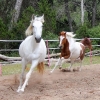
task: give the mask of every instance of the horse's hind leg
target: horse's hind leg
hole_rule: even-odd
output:
[[[80,64],[79,71],[81,71],[82,61],[83,60],[80,60]]]
[[[19,86],[17,91],[18,93],[20,89],[21,89],[23,81],[25,77],[24,72],[25,74],[26,63],[25,59],[22,59],[22,72],[21,73]]]
[[[73,71],[72,66],[74,63],[74,61],[72,59],[70,66],[69,65],[68,70]]]

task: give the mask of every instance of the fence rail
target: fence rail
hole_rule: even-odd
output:
[[[0,40],[0,44],[1,42],[4,43],[11,43],[11,42],[15,43],[19,42],[20,43],[24,40]],[[9,49],[5,47],[5,49],[0,49],[0,52],[7,51],[18,51],[18,48],[14,49]],[[45,40],[45,42],[58,42],[60,40]],[[89,38],[94,41],[96,40],[100,40],[100,38]],[[55,47],[56,48],[50,48],[48,45],[48,49],[53,50],[60,49]],[[100,45],[91,45],[94,47],[100,47]],[[76,39],[76,41],[79,41],[83,39],[81,39]]]

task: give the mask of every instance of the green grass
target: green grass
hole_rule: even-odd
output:
[[[8,65],[3,65],[2,68],[2,74],[4,75],[13,74],[21,72],[21,65],[19,64],[6,64]]]
[[[8,65],[3,65],[2,68],[2,73],[3,75],[7,75],[12,74],[21,73],[21,64],[6,64]],[[82,66],[86,65],[95,64],[100,64],[100,56],[95,56],[91,58],[93,59],[92,60],[91,62],[90,57],[86,57],[84,58]],[[67,67],[71,64],[68,63],[65,63],[64,62],[63,67]],[[81,64],[79,63],[75,63],[74,66],[78,66]],[[51,65],[50,69],[54,67],[54,64],[52,67]],[[28,65],[28,70],[30,66],[31,65]],[[45,67],[48,68],[49,68],[49,67]],[[28,71],[27,69],[26,71]]]
[[[100,56],[92,56],[94,57],[89,58],[91,57],[86,57],[83,59],[82,66],[87,65],[96,64],[100,64]],[[73,67],[74,66],[75,67],[80,66],[80,63],[79,62],[77,63],[78,62],[74,63]],[[65,63],[64,62],[63,67],[67,67],[70,66],[70,63]]]

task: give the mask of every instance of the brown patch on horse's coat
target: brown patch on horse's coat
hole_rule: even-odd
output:
[[[85,53],[85,49],[84,45],[80,44],[80,45],[82,49],[80,52],[80,59],[83,60]]]
[[[70,56],[69,43],[67,39],[66,38],[66,32],[62,31],[60,34],[60,36],[64,36],[65,37],[62,41],[62,45],[61,43],[62,46],[60,58],[63,57],[66,59],[68,59]]]

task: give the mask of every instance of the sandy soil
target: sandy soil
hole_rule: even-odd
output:
[[[36,72],[33,73],[29,81],[29,85],[25,88],[25,92],[20,94],[16,92],[16,91],[18,87],[19,83],[18,79],[19,75],[1,76],[0,77],[0,100],[100,100],[100,64],[96,65],[92,65],[86,66],[83,67],[81,72],[62,72],[58,69],[57,69],[53,72],[55,73],[49,74],[50,71],[48,70],[46,70],[43,76],[42,76]]]

